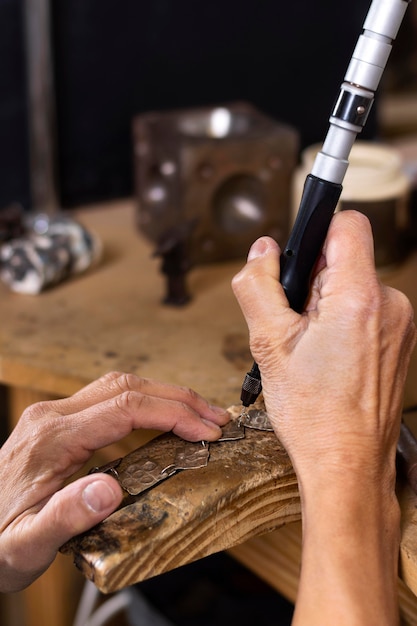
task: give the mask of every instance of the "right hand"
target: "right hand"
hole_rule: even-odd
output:
[[[303,626],[366,626],[373,624],[392,626],[398,623],[398,602],[397,595],[400,512],[395,493],[395,459],[405,381],[416,334],[410,303],[403,294],[380,284],[374,266],[371,229],[365,217],[355,211],[335,214],[332,220],[306,311],[301,315],[291,310],[279,280],[279,248],[270,238],[263,238],[255,243],[250,252],[247,265],[234,280],[233,286],[249,327],[252,353],[260,368],[266,409],[276,432],[290,455],[298,480],[303,522],[303,541],[301,574],[293,624]]]
[[[252,354],[261,371],[264,397],[268,414],[277,433],[291,457],[299,478],[309,481],[320,471],[327,473],[357,463],[359,472],[372,466],[376,480],[380,479],[388,465],[392,473],[401,415],[403,390],[416,333],[410,303],[403,294],[380,283],[374,267],[373,244],[369,222],[362,214],[347,211],[336,214],[332,220],[306,312],[300,315],[290,308],[279,279],[279,248],[271,238],[262,238],[253,245],[246,265],[233,281],[233,287],[248,324]]]

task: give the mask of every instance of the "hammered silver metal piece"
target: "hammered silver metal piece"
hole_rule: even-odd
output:
[[[195,469],[207,466],[209,455],[209,445],[205,443],[194,443],[178,440],[179,442],[176,452],[174,464],[177,470],[184,469]]]
[[[125,456],[100,467],[93,468],[90,472],[103,472],[111,474],[128,494],[136,496],[165,480],[179,471],[202,468],[208,465],[210,454],[210,445],[214,445],[218,442],[234,441],[245,438],[245,427],[261,430],[272,430],[269,420],[265,411],[258,409],[253,409],[244,413],[237,419],[231,419],[222,429],[222,436],[215,442],[188,442],[169,434],[161,435]]]
[[[167,467],[162,467],[160,463],[151,458],[145,458],[143,461],[135,463],[131,463],[124,471],[122,475],[119,474],[119,481],[122,487],[131,495],[136,495],[149,488],[166,479],[176,471],[176,467],[173,471],[167,471]]]
[[[93,468],[90,472],[104,472],[113,475],[125,491],[132,496],[136,496],[166,479],[181,470],[202,468],[207,465],[210,451],[208,443],[196,442],[198,443],[187,442],[171,435],[162,435],[133,451],[123,458],[115,460],[100,467]]]
[[[240,425],[238,420],[230,420],[226,425],[222,427],[222,433],[221,437],[217,440],[218,442],[227,441],[232,441],[242,439],[245,437],[245,432],[243,426]]]
[[[267,431],[273,431],[273,429],[268,416],[265,410],[261,409],[251,409],[241,415],[242,425],[248,428]]]

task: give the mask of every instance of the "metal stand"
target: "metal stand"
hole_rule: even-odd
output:
[[[51,39],[50,0],[24,0],[23,4],[26,48],[29,131],[30,175],[32,204],[31,208],[35,211],[51,214],[56,211],[58,204],[56,146],[55,109]]]

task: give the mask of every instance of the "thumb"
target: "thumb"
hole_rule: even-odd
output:
[[[232,282],[232,287],[247,322],[251,338],[252,352],[255,348],[255,344],[271,336],[270,332],[274,329],[274,335],[280,331],[284,332],[288,327],[293,327],[300,317],[290,307],[284,291],[279,281],[280,267],[280,249],[277,243],[270,237],[262,237],[255,242],[251,248],[248,257],[248,261],[244,268],[235,276]]]
[[[2,588],[10,592],[21,590],[30,584],[47,569],[54,559],[60,547],[73,536],[89,529],[115,510],[122,500],[122,489],[112,477],[102,474],[95,474],[78,480],[54,494],[40,510],[29,510],[20,519],[9,525],[7,532],[3,530],[4,541],[1,577],[2,581]]]
[[[286,300],[279,282],[279,247],[273,239],[268,237],[261,237],[252,246],[248,255],[247,263],[239,273],[233,278],[232,285],[233,290],[248,324],[257,319],[262,310],[267,310],[272,301],[284,296],[282,303],[285,307]]]
[[[33,528],[34,535],[33,540],[37,546],[38,554],[43,550],[46,558],[48,551],[52,551],[54,557],[57,550],[72,537],[89,529],[110,515],[119,505],[122,499],[122,491],[117,481],[108,475],[97,473],[82,478],[70,484],[54,494],[36,517],[35,524],[37,528]]]

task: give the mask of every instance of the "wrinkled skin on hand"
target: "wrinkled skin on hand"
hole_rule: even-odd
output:
[[[22,589],[35,580],[52,562],[60,546],[73,536],[90,528],[102,520],[117,508],[122,498],[121,488],[112,477],[104,474],[93,474],[66,484],[73,474],[81,468],[96,450],[119,440],[136,428],[148,428],[172,432],[190,441],[205,440],[216,440],[221,434],[220,426],[228,422],[229,416],[223,409],[209,406],[206,401],[190,389],[181,388],[128,374],[113,372],[101,378],[67,399],[38,403],[26,409],[13,432],[0,450],[0,462],[2,469],[2,494],[0,516],[0,592],[10,592]]]
[[[271,238],[260,238],[249,252],[248,263],[234,279],[233,288],[249,326],[251,351],[260,368],[266,407],[274,428],[290,455],[300,478],[308,480],[321,468],[327,471],[341,466],[341,457],[350,468],[355,456],[359,462],[372,463],[377,476],[389,458],[393,462],[399,430],[404,385],[410,357],[415,341],[415,329],[411,305],[405,295],[380,283],[374,267],[373,244],[369,223],[362,214],[348,211],[335,215],[315,275],[306,311],[300,315],[291,310],[279,281],[279,248]]]
[[[270,238],[261,238],[252,246],[246,265],[233,281],[233,287],[249,327],[251,351],[260,368],[266,409],[276,433],[288,451],[298,478],[303,522],[303,541],[301,571],[293,626],[369,626],[395,626],[399,620],[397,586],[400,531],[400,513],[395,491],[395,459],[405,381],[416,334],[410,303],[403,294],[380,284],[375,270],[371,229],[364,215],[346,211],[334,215],[313,280],[311,294],[304,313],[300,315],[291,310],[279,281],[279,248]]]

